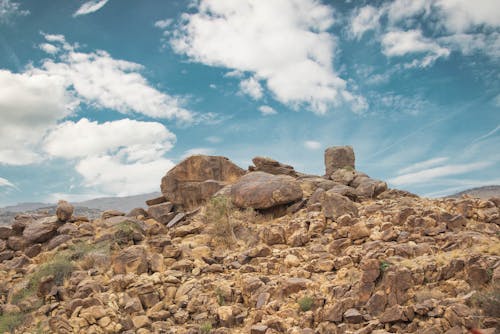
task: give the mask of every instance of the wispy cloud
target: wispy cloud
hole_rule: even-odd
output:
[[[496,134],[500,129],[500,125],[497,125],[497,127],[485,134],[479,137],[474,139],[471,143],[472,144],[473,144],[488,138]]]
[[[25,16],[30,14],[31,13],[27,10],[22,10],[19,3],[8,0],[0,0],[0,24],[6,24],[11,23],[13,18],[17,16]]]
[[[262,115],[266,116],[270,115],[274,115],[277,114],[277,111],[273,108],[269,106],[265,105],[259,107],[259,111],[260,111]]]
[[[92,0],[85,2],[73,15],[73,17],[90,14],[95,12],[101,9],[109,0]]]
[[[394,178],[387,180],[392,184],[397,186],[404,185],[419,184],[423,184],[432,180],[452,175],[458,175],[482,169],[492,165],[492,162],[487,161],[475,163],[448,165],[426,169],[416,172],[401,175]]]
[[[200,147],[198,148],[193,148],[186,151],[184,153],[181,157],[181,159],[184,159],[190,156],[195,155],[213,155],[215,151],[213,148]]]
[[[11,188],[18,189],[15,185],[8,180],[4,178],[0,177],[0,187],[7,187]]]
[[[406,174],[432,167],[439,165],[448,160],[448,157],[438,157],[436,158],[431,159],[424,161],[418,162],[414,164],[399,170],[397,173],[400,174]]]

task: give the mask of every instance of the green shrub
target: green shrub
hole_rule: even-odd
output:
[[[15,328],[16,328],[23,323],[25,318],[25,314],[20,312],[18,313],[7,313],[0,316],[0,333],[8,332],[11,333],[13,332]]]
[[[232,204],[230,199],[224,196],[218,196],[212,198],[206,205],[204,220],[212,227],[210,231],[214,239],[227,245],[230,245],[236,242],[236,238],[234,232],[235,222],[233,217],[235,208]]]
[[[390,263],[386,261],[381,261],[380,264],[380,270],[382,273],[386,271],[390,266]]]
[[[219,288],[217,288],[215,292],[216,294],[217,301],[219,305],[220,306],[224,306],[226,302],[222,290]]]
[[[310,296],[306,296],[301,298],[296,302],[298,302],[300,310],[303,312],[310,311],[314,302],[313,298],[309,297]]]
[[[210,322],[207,322],[203,323],[200,327],[200,329],[201,333],[206,334],[210,333],[212,330],[212,324]]]

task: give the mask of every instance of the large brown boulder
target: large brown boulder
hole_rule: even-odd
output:
[[[192,208],[201,204],[226,185],[231,184],[238,180],[241,176],[245,174],[245,171],[231,162],[228,158],[220,156],[215,156],[195,155],[184,160],[169,171],[162,179],[161,186],[161,190],[164,196],[173,204],[184,208]]]
[[[142,246],[135,245],[127,248],[123,250],[114,258],[113,263],[113,270],[115,274],[125,274],[130,273],[141,274],[147,272],[148,270],[147,254],[146,249]]]
[[[250,171],[260,171],[276,175],[287,175],[296,177],[297,173],[292,166],[281,163],[273,159],[265,157],[258,157],[251,159],[255,166],[248,167]]]
[[[280,205],[291,203],[302,199],[303,193],[299,183],[292,177],[284,175],[274,175],[263,172],[252,172],[242,177],[231,188],[231,194],[232,202],[237,206],[243,208],[266,209]]]
[[[61,199],[58,203],[56,210],[56,214],[59,220],[63,222],[65,222],[69,220],[72,216],[74,211],[74,207],[66,201],[62,200]]]
[[[57,230],[60,225],[56,216],[52,217],[48,217],[32,221],[29,225],[26,226],[23,232],[23,236],[28,242],[33,243],[41,243],[45,242],[49,240],[57,234]]]
[[[358,210],[356,204],[349,199],[349,198],[339,194],[334,191],[330,190],[323,194],[320,200],[323,210],[325,217],[335,219],[345,214],[350,214],[353,216],[358,216]]]
[[[351,146],[334,146],[326,149],[324,155],[326,174],[328,177],[337,170],[342,168],[347,169],[355,169],[355,157],[353,149]]]

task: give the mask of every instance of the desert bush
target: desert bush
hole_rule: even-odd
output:
[[[473,305],[481,310],[484,315],[497,318],[500,318],[500,283],[493,283],[487,288],[478,292],[473,296],[472,301]]]
[[[386,261],[381,261],[380,264],[380,270],[382,273],[386,271],[390,266],[390,263]]]
[[[217,288],[215,292],[218,304],[220,305],[218,306],[224,306],[226,302],[225,297],[222,290],[219,288]]]
[[[202,324],[201,324],[200,328],[200,332],[204,334],[207,334],[211,332],[212,330],[212,324],[210,322],[206,322]]]
[[[14,330],[16,328],[23,323],[25,318],[25,314],[20,312],[15,312],[17,313],[7,313],[0,316],[0,333],[4,333],[7,332],[12,333]]]
[[[235,209],[228,197],[222,196],[218,196],[212,198],[206,205],[204,218],[206,222],[210,227],[210,232],[215,240],[228,246],[233,244],[237,241],[234,233],[235,223]]]
[[[314,300],[313,298],[308,296],[305,296],[301,298],[296,302],[300,305],[299,306],[300,311],[305,312],[311,310]]]

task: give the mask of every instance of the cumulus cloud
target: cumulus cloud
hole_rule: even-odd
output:
[[[259,82],[255,77],[251,77],[249,78],[241,81],[239,87],[240,85],[240,91],[244,94],[248,95],[254,99],[257,100],[261,99],[263,95],[263,91],[262,87]]]
[[[93,13],[101,9],[109,0],[90,0],[81,5],[79,8],[73,15],[75,17],[82,15],[85,15]]]
[[[195,13],[185,13],[170,42],[176,53],[187,55],[191,60],[211,66],[229,67],[235,75],[243,72],[250,73],[264,82],[266,87],[278,101],[294,108],[304,107],[323,115],[328,109],[346,101],[343,92],[347,92],[347,83],[335,71],[332,65],[336,47],[336,38],[327,31],[334,22],[332,8],[314,0],[288,0],[266,1],[246,0],[242,1],[224,0],[205,0],[197,3]]]
[[[277,111],[273,108],[269,106],[265,105],[259,107],[259,112],[260,110],[261,114],[265,116],[277,114]]]
[[[131,112],[140,113],[155,118],[177,119],[181,121],[189,122],[193,120],[191,113],[181,106],[183,102],[182,98],[171,96],[157,90],[140,73],[143,69],[142,65],[132,62],[112,58],[107,52],[100,50],[88,53],[79,52],[66,42],[63,36],[57,35],[45,35],[48,41],[60,44],[66,51],[55,59],[46,59],[40,69],[32,69],[36,73],[45,73],[51,76],[63,79],[68,89],[74,91],[81,101],[95,106],[99,108],[109,108],[126,114]]]
[[[126,161],[150,161],[156,159],[172,148],[176,140],[176,136],[158,122],[147,122],[125,119],[104,123],[92,122],[84,117],[77,122],[68,121],[60,124],[45,138],[43,145],[45,151],[52,156],[71,159],[106,154],[111,154],[122,158]]]
[[[143,193],[158,190],[158,180],[169,170],[174,166],[173,162],[164,158],[160,158],[147,162],[140,161],[125,164],[116,156],[105,155],[85,158],[79,161],[76,166],[77,172],[82,175],[85,181],[84,185],[88,187],[95,187],[109,194],[115,194],[119,196],[125,196]]]
[[[304,146],[309,149],[314,150],[320,149],[322,144],[320,142],[311,140],[309,140],[304,142]]]
[[[432,65],[434,61],[441,57],[448,57],[450,53],[449,49],[442,47],[436,42],[423,36],[421,30],[410,30],[406,31],[392,31],[387,33],[382,36],[382,51],[387,57],[404,56],[410,54],[422,54],[425,56],[421,59],[415,60],[409,65],[412,67],[416,66],[425,67]]]
[[[500,35],[498,31],[500,24],[500,15],[498,15],[498,0],[481,0],[477,1],[459,0],[396,0],[385,2],[377,7],[368,5],[363,7],[355,8],[351,14],[348,30],[350,37],[359,39],[366,31],[373,30],[382,31],[378,38],[382,45],[382,51],[386,56],[391,57],[419,53],[423,55],[423,59],[416,59],[404,67],[426,67],[432,65],[435,60],[441,57],[446,58],[452,50],[468,55],[475,53],[482,53],[497,60],[500,56]],[[426,23],[428,31],[424,37],[422,32],[422,23]],[[382,24],[386,26],[382,29]]]
[[[39,48],[43,51],[47,53],[52,55],[56,54],[59,50],[59,48],[52,44],[48,43],[43,43],[39,45]]]
[[[0,116],[1,120],[0,125],[0,163],[15,165],[23,165],[33,163],[40,160],[41,156],[36,152],[36,148],[43,137],[59,120],[69,115],[75,106],[74,99],[67,90],[63,78],[31,70],[20,74],[0,69]]]
[[[25,165],[38,162],[44,159],[40,145],[45,137],[65,118],[74,114],[80,104],[85,103],[100,109],[109,108],[125,114],[136,113],[156,118],[175,119],[186,123],[193,120],[193,114],[180,106],[181,99],[161,92],[148,83],[140,72],[143,68],[140,64],[112,58],[108,53],[101,51],[86,53],[76,51],[75,46],[66,42],[63,35],[44,35],[47,42],[59,49],[57,58],[43,60],[41,67],[28,66],[23,73],[16,73],[6,70],[0,70],[0,118],[0,163],[14,165]],[[214,115],[204,115],[199,118],[209,121]],[[158,143],[165,144],[161,136]],[[170,132],[170,139],[175,138]],[[75,124],[75,131],[79,130]]]
[[[166,19],[162,20],[159,20],[154,23],[155,28],[164,29],[171,25],[173,23],[173,19]]]
[[[377,29],[380,25],[379,21],[382,14],[380,10],[372,6],[368,5],[360,8],[355,9],[350,20],[349,31],[350,36],[357,39],[360,39],[366,31],[373,30]]]
[[[20,4],[16,2],[14,2],[10,0],[0,0],[0,24],[6,24],[11,23],[12,19],[18,16],[25,16],[30,14],[29,10],[25,10],[21,9]]]
[[[123,195],[138,194],[155,190],[159,178],[174,165],[172,161],[164,158],[164,154],[171,149],[176,139],[174,134],[158,122],[147,122],[125,119],[102,123],[92,122],[82,117],[77,123],[70,121],[59,124],[45,139],[43,145],[45,152],[51,156],[76,160],[76,170],[84,179],[84,186],[97,188],[104,193]]]

